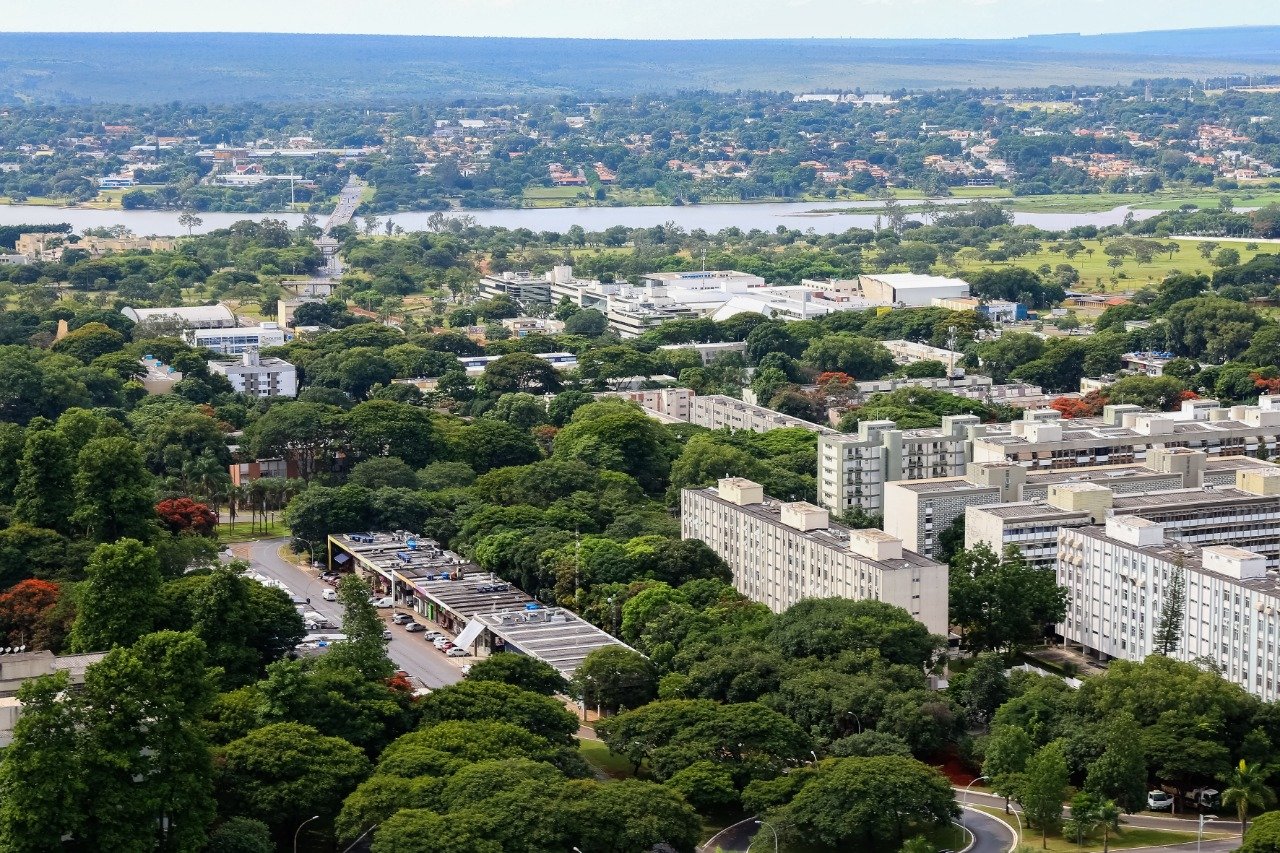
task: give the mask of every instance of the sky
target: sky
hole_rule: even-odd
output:
[[[310,32],[315,33],[652,39],[723,38],[935,38],[1000,38],[1063,32],[1091,33],[1251,25],[1280,24],[1280,3],[1275,0],[899,0],[220,0],[216,4],[155,0],[18,0],[6,3],[0,31]]]

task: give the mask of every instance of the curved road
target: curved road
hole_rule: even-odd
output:
[[[975,842],[967,853],[1007,853],[1013,845],[1014,837],[1012,830],[998,819],[980,811],[968,809],[964,813],[964,825],[974,836]],[[732,825],[711,838],[701,849],[705,853],[746,853],[758,836],[762,842],[755,848],[758,853],[769,850],[772,842],[772,833],[756,824],[754,816]]]

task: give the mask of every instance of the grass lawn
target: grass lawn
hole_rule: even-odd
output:
[[[288,536],[290,533],[289,529],[277,514],[277,519],[264,527],[260,520],[251,525],[248,515],[242,514],[234,524],[228,523],[219,524],[217,533],[220,543],[227,544]]]
[[[90,201],[82,203],[80,206],[88,208],[117,210],[122,209],[122,197],[127,193],[137,190],[152,191],[160,189],[164,185],[138,185],[127,188],[118,188],[100,189],[96,198]]]
[[[670,202],[651,189],[630,189],[613,186],[606,187],[606,197],[603,201],[595,200],[591,187],[528,187],[523,191],[521,207],[536,209],[588,206],[643,206],[668,204]]]
[[[580,739],[579,744],[579,751],[581,756],[593,769],[602,773],[612,779],[624,779],[633,777],[633,765],[624,757],[610,752],[607,746],[599,741]]]
[[[1122,821],[1122,827],[1110,835],[1109,845],[1111,850],[1117,850],[1152,847],[1194,842],[1196,838],[1195,830],[1184,832],[1124,826]],[[1049,835],[1047,848],[1042,847],[1040,835],[1037,830],[1028,830],[1023,826],[1022,844],[1030,849],[1039,850],[1045,849],[1051,853],[1093,853],[1103,849],[1100,835],[1081,846],[1059,835]],[[1017,830],[1017,820],[1011,815],[1005,815],[1002,809],[978,806],[977,809],[1004,820]],[[1204,833],[1204,840],[1228,837],[1222,833]]]
[[[982,261],[959,264],[962,270],[986,269],[1003,266],[1035,269],[1046,264],[1051,268],[1068,263],[1080,271],[1081,281],[1078,288],[1091,292],[1097,290],[1097,280],[1101,279],[1103,290],[1107,292],[1136,290],[1148,284],[1156,284],[1173,271],[1212,274],[1215,268],[1198,253],[1199,241],[1185,240],[1160,240],[1164,243],[1175,242],[1181,247],[1171,258],[1168,253],[1157,256],[1149,264],[1139,265],[1133,257],[1126,258],[1123,266],[1114,272],[1107,264],[1110,259],[1102,250],[1106,243],[1101,240],[1081,240],[1087,249],[1068,259],[1064,253],[1048,251],[1046,243],[1040,252],[999,264]],[[1242,264],[1260,253],[1276,251],[1277,247],[1261,243],[1257,250],[1246,249],[1244,243],[1224,243],[1220,246],[1229,246],[1239,252]],[[1125,277],[1111,283],[1111,275],[1122,272]]]
[[[6,196],[0,196],[0,203],[12,205],[16,204],[23,205],[48,206],[62,206],[68,204],[67,199],[35,196],[37,197],[28,197],[22,201],[15,201],[11,198]]]

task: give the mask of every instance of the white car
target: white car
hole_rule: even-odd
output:
[[[1147,799],[1147,805],[1149,810],[1159,811],[1170,810],[1174,802],[1173,797],[1164,791],[1160,790],[1153,790],[1148,792]]]
[[[470,656],[467,650],[458,646],[453,646],[446,651],[446,655],[450,657],[459,657]]]
[[[433,639],[433,643],[437,649],[442,649],[449,641],[447,637],[443,636],[440,636]]]
[[[382,636],[384,640],[391,640],[393,636],[391,631],[388,629],[384,629]]]
[[[337,601],[337,591],[331,588],[323,589],[322,596],[323,600],[332,602]]]
[[[444,634],[438,631],[432,630],[428,630],[424,635],[425,640],[433,642],[437,639],[445,638]]]

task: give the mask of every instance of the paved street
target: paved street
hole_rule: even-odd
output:
[[[1197,826],[1196,816],[1160,816],[1149,814],[1123,815],[1121,825],[1195,833]],[[1204,840],[1201,847],[1202,853],[1221,853],[1235,850],[1239,845],[1238,835],[1235,839]],[[1004,797],[972,791],[967,794],[967,803],[1003,809],[1005,804]],[[1205,832],[1214,834],[1238,833],[1238,823],[1233,820],[1215,820],[1205,822]],[[1177,851],[1196,850],[1195,842],[1150,849]],[[1064,814],[1070,814],[1070,807],[1064,807]],[[1016,818],[1010,815],[1009,820],[1016,824]]]
[[[265,575],[284,583],[292,594],[311,599],[311,607],[337,625],[341,624],[341,608],[334,602],[324,601],[321,596],[327,585],[298,567],[281,558],[277,552],[288,540],[279,538],[238,545],[233,548],[238,553],[246,553],[253,568]],[[390,658],[410,675],[427,687],[434,688],[458,682],[463,677],[459,667],[467,658],[450,660],[423,638],[422,633],[408,633],[399,626],[388,624],[393,636],[388,651]],[[386,610],[384,618],[389,620],[392,611]]]

